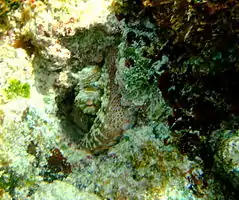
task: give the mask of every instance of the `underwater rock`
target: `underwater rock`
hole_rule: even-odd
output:
[[[39,175],[44,171],[44,167],[46,164],[46,158],[48,157],[49,151],[57,143],[57,134],[59,137],[59,126],[56,119],[49,118],[49,116],[36,108],[29,106],[25,108],[23,103],[22,108],[26,109],[22,111],[19,107],[20,111],[15,113],[7,113],[7,115],[4,119],[4,123],[0,128],[0,172],[1,176],[0,181],[0,190],[2,188],[14,198],[19,199],[25,199],[30,190],[34,189],[37,183],[39,183],[44,179]],[[16,103],[15,105],[20,105]]]
[[[66,180],[82,189],[92,192],[109,199],[142,199],[146,200],[159,199],[171,199],[175,200],[182,199],[191,199],[195,200],[200,199],[223,199],[219,186],[204,170],[202,161],[198,158],[197,162],[189,160],[187,156],[180,153],[170,140],[170,132],[167,126],[163,124],[144,126],[131,129],[125,132],[120,142],[113,147],[106,153],[95,156],[93,155],[86,155],[79,160],[78,165],[78,170],[69,175]],[[165,145],[165,140],[169,141],[168,145]]]
[[[6,192],[0,188],[0,198],[3,200],[11,200],[12,199],[10,195]]]
[[[1,71],[0,84],[0,104],[4,104],[18,97],[22,97],[29,98],[30,96],[30,91],[32,84],[33,74],[33,70],[31,60],[27,53],[24,49],[16,49],[6,43],[2,43],[4,44],[0,44],[1,51],[0,54],[0,67]]]
[[[59,181],[55,181],[52,183],[42,183],[40,187],[36,192],[30,199],[33,200],[45,200],[46,198],[49,200],[73,200],[102,200],[97,195],[90,193],[86,192],[82,192],[72,185],[68,183]]]
[[[228,182],[232,184],[232,185],[237,191],[239,188],[239,137],[238,132],[230,131],[222,131],[224,132],[223,136],[217,143],[215,150],[214,158],[215,160],[215,168],[217,173],[224,179]]]
[[[184,1],[161,2],[153,8],[157,1],[127,1],[114,0],[113,9],[121,24],[117,24],[113,15],[109,14],[108,6],[112,0],[33,1],[27,0],[13,13],[6,17],[10,29],[5,36],[0,35],[1,39],[6,38],[10,45],[0,43],[0,66],[1,72],[0,83],[1,91],[7,91],[9,80],[16,80],[18,92],[14,93],[14,100],[5,98],[3,92],[0,95],[0,114],[0,197],[9,197],[15,199],[77,199],[81,200],[100,199],[142,199],[146,200],[159,199],[189,199],[193,200],[224,199],[220,186],[207,171],[201,158],[194,154],[193,160],[177,149],[174,135],[166,123],[168,117],[172,112],[160,91],[159,78],[169,67],[174,73],[174,68],[185,66],[171,64],[175,60],[181,63],[180,55],[184,56],[184,51],[171,50],[173,41],[190,41],[195,33],[191,31],[195,29],[180,20],[172,21],[178,27],[173,27],[176,33],[172,35],[167,31],[161,36],[162,26],[157,27],[151,16],[164,18],[163,13],[171,12],[168,5],[184,9]],[[212,146],[215,156],[215,168],[221,176],[231,180],[233,186],[238,189],[238,138],[234,136],[226,139],[216,139]],[[30,85],[30,97],[22,91],[24,82]],[[183,12],[183,21],[196,18],[193,14]],[[193,2],[203,8],[205,2]],[[163,19],[156,23],[168,26]],[[222,59],[219,54],[211,59]],[[175,74],[180,76],[179,72],[175,68]],[[172,92],[174,88],[164,87]],[[128,10],[128,2],[132,9]],[[186,56],[192,55],[186,51]],[[192,11],[191,7],[185,11]]]

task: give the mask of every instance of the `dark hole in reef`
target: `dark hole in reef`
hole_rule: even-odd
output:
[[[201,146],[200,152],[200,156],[204,162],[204,167],[207,171],[208,168],[209,170],[212,169],[214,162],[214,160],[213,155],[214,155],[212,151],[209,143],[207,142],[202,145]]]
[[[183,76],[178,76],[171,72],[164,72],[159,79],[159,87],[165,100],[167,101],[174,110],[173,114],[170,118],[169,125],[174,124],[174,130],[189,129],[189,125],[194,130],[202,130],[207,133],[218,128],[219,124],[223,121],[227,121],[230,116],[239,116],[239,96],[237,93],[237,89],[239,86],[239,72],[232,70],[227,71],[211,75],[204,75],[198,76],[193,74],[189,75],[188,80],[192,80],[188,86],[192,88],[188,92],[185,89],[186,84]],[[169,88],[175,88],[172,90]],[[176,127],[175,124],[179,124]]]
[[[71,167],[69,163],[68,164],[67,160],[62,154],[58,148],[55,148],[51,150],[51,154],[52,154],[48,159],[47,161],[49,169],[57,173],[62,171],[65,174],[67,174],[71,173]]]
[[[200,140],[200,136],[208,136],[214,130],[220,128],[221,122],[228,122],[233,117],[237,117],[239,114],[239,96],[237,92],[239,85],[239,72],[235,69],[231,68],[231,69],[213,74],[201,75],[199,76],[192,73],[188,75],[188,83],[183,76],[177,76],[172,72],[166,71],[159,78],[159,87],[164,97],[173,109],[173,114],[168,117],[168,123],[171,127],[171,131],[180,131],[185,130],[185,134],[180,139],[178,146],[180,151],[188,155],[190,159],[194,159],[196,156],[200,156],[204,162],[205,169],[211,169],[213,165],[213,152],[211,152],[210,146],[206,143]],[[193,89],[186,93],[182,93],[187,83],[190,87]],[[195,130],[199,130],[199,136],[190,134],[189,132]],[[173,85],[175,89],[172,91],[169,90]],[[238,125],[239,121],[232,120]]]
[[[215,178],[216,179],[220,182],[221,182],[221,184],[226,186],[227,187],[223,188],[223,192],[224,192],[225,199],[232,200],[238,199],[239,193],[238,189],[234,188],[234,187],[231,182],[227,177],[224,177],[219,174],[216,173]]]
[[[67,92],[66,93],[63,98],[60,99],[59,96],[56,100],[58,109],[57,116],[60,120],[61,122],[61,126],[66,135],[70,138],[73,143],[78,143],[83,137],[90,129],[93,124],[95,117],[93,116],[84,114],[82,111],[76,109],[74,105],[75,94],[74,87]]]
[[[172,115],[168,117],[168,123],[171,127],[171,131],[182,131],[187,132],[180,140],[179,148],[181,152],[188,154],[192,158],[199,154],[208,168],[213,164],[207,160],[212,160],[212,153],[210,153],[210,148],[204,148],[205,146],[199,139],[189,133],[191,131],[197,130],[201,136],[209,136],[211,132],[219,128],[221,123],[227,123],[233,118],[235,119],[233,124],[234,128],[239,122],[238,118],[239,114],[239,97],[238,93],[239,83],[239,72],[235,66],[231,65],[227,65],[227,69],[223,71],[218,71],[214,73],[203,74],[187,72],[184,74],[177,74],[168,70],[167,70],[161,74],[158,79],[159,83],[158,85],[163,97],[173,109]]]
[[[15,48],[21,48],[25,50],[27,52],[28,56],[30,56],[34,53],[36,49],[34,45],[32,44],[31,40],[24,37],[21,37],[13,41],[12,46]]]
[[[70,163],[67,160],[62,154],[60,150],[57,148],[53,148],[51,151],[51,156],[48,157],[47,161],[47,165],[45,166],[45,170],[40,173],[41,176],[43,176],[43,180],[47,182],[52,182],[55,180],[62,180],[65,178],[72,172]]]
[[[220,123],[228,123],[228,129],[238,128],[239,124],[239,97],[238,93],[239,83],[239,73],[236,67],[227,65],[227,69],[225,71],[221,71],[211,74],[199,74],[187,73],[184,78],[182,74],[178,76],[168,70],[161,74],[159,78],[159,87],[165,100],[166,100],[173,109],[173,114],[168,117],[168,123],[171,127],[171,131],[177,131],[180,133],[185,132],[184,136],[181,136],[177,146],[181,152],[187,154],[191,160],[194,160],[197,155],[203,160],[205,170],[207,174],[213,174],[214,154],[208,142],[200,139],[202,137],[208,137],[212,131],[220,128]],[[222,177],[218,174],[214,174],[213,177],[218,181],[222,183],[222,189],[226,199],[237,199],[234,197],[238,196],[238,192],[226,178]],[[199,130],[199,135],[194,135],[189,132],[195,130]],[[191,88],[187,92],[183,92],[186,86]],[[168,90],[173,87],[175,87],[173,91]]]

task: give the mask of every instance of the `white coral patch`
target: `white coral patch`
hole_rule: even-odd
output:
[[[90,0],[84,3],[82,2],[80,6],[80,10],[81,14],[80,19],[80,26],[83,27],[87,27],[91,24],[98,23],[102,23],[106,22],[107,17],[109,14],[109,12],[108,8],[111,2],[112,1],[100,0]]]

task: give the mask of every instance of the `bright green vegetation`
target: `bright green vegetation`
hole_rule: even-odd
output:
[[[30,85],[27,83],[21,83],[21,81],[16,79],[12,79],[10,80],[9,81],[9,86],[4,90],[6,94],[6,97],[9,99],[13,99],[17,97],[18,96],[24,97],[25,98],[29,98],[30,96]]]

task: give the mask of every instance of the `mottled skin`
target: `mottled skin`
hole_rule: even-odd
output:
[[[109,100],[106,107],[103,103],[98,113],[93,125],[90,130],[83,139],[81,144],[83,148],[85,148],[95,153],[109,148],[116,143],[117,139],[121,136],[124,131],[130,128],[133,124],[133,112],[128,109],[128,108],[121,105],[121,95],[119,91],[118,86],[115,82],[115,77],[116,69],[115,62],[117,54],[117,50],[114,48],[110,48],[107,55],[105,59],[105,65],[107,69],[109,80],[108,79],[107,94],[105,98]]]

